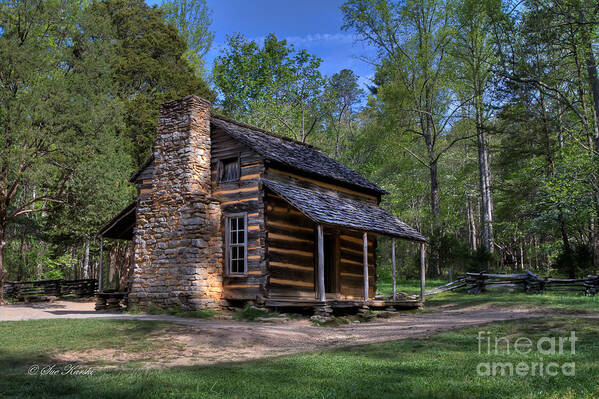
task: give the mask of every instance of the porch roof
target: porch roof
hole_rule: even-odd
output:
[[[102,237],[114,239],[133,240],[133,231],[136,221],[136,202],[132,202],[109,222],[101,228],[97,234]]]
[[[339,197],[301,187],[267,179],[262,179],[263,184],[316,223],[335,225],[346,227],[352,229],[387,235],[420,242],[428,241],[421,233],[402,222],[390,213],[379,207],[357,201]]]

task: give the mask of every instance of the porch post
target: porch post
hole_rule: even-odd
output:
[[[392,269],[393,289],[393,301],[396,301],[396,268],[395,247],[395,237],[393,237],[392,240]]]
[[[98,286],[98,292],[101,293],[103,292],[103,236],[101,236],[100,245],[100,254],[99,265]]]
[[[363,232],[363,264],[364,272],[363,270],[364,278],[364,301],[368,301],[369,299],[369,283],[368,278],[369,280],[368,271],[368,245],[367,232]]]
[[[420,298],[423,303],[425,299],[425,244],[421,242],[420,247],[420,277],[421,289]]]
[[[323,228],[322,224],[317,226],[318,240],[318,290],[319,300],[323,302],[326,301],[325,289],[324,274],[324,257]]]

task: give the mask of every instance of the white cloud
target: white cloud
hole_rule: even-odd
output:
[[[336,33],[316,33],[300,36],[289,36],[285,38],[288,42],[298,45],[312,44],[316,42],[325,43],[352,43],[356,41],[356,37],[354,34]]]

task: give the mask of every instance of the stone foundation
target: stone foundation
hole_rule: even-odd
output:
[[[140,199],[137,208],[137,219],[134,237],[135,249],[135,263],[134,276],[128,305],[146,308],[151,304],[161,307],[177,306],[186,309],[218,308],[224,304],[222,298],[223,247],[220,204],[211,197],[210,140],[210,103],[193,95],[161,106],[154,152],[154,174],[152,182],[152,193],[144,199]]]

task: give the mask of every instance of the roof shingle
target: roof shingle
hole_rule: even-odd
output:
[[[223,130],[232,137],[255,151],[262,156],[269,160],[298,169],[302,171],[334,179],[350,185],[356,186],[382,194],[386,194],[387,192],[358,173],[339,162],[327,156],[311,146],[267,132],[217,116],[213,115],[211,121],[213,125]]]
[[[323,223],[337,225],[349,228],[394,236],[415,241],[426,242],[427,240],[421,233],[402,222],[393,215],[379,207],[348,199],[337,197],[324,193],[267,179],[262,179],[264,185],[280,196],[316,223]]]

